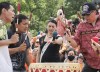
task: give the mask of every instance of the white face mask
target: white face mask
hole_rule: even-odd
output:
[[[0,20],[0,27],[4,25],[6,23],[2,20]]]

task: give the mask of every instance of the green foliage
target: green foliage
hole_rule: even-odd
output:
[[[17,13],[17,7],[18,1],[21,3],[21,13],[24,14],[29,17],[29,16],[32,11],[32,17],[30,26],[30,30],[33,35],[35,35],[39,32],[38,31],[42,30],[40,31],[45,31],[46,27],[46,21],[51,17],[56,17],[56,13],[58,9],[62,6],[64,7],[64,11],[66,16],[67,19],[68,17],[68,19],[76,17],[77,10],[78,11],[80,11],[81,7],[82,6],[84,2],[91,2],[92,0],[0,0],[0,2],[5,1],[10,1],[13,5],[15,9],[16,15]]]
[[[65,3],[64,9],[66,17],[69,18],[73,15],[77,14],[77,11],[80,11],[81,6],[86,2],[91,2],[93,0],[65,0],[64,4]]]

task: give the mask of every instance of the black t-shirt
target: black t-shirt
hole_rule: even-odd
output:
[[[50,44],[46,50],[42,57],[41,62],[60,62],[60,57],[59,53],[60,45],[51,43]],[[40,49],[41,47],[40,54],[41,52],[41,51],[44,46],[47,42],[44,42],[44,40],[45,36],[44,36],[40,38],[40,45],[41,43]],[[58,37],[57,36],[57,38],[58,38]]]
[[[18,52],[14,54],[10,55],[13,67],[13,70],[21,71],[25,70],[24,63],[25,65],[25,59],[26,61],[25,57],[26,59],[26,51],[30,46],[29,38],[27,37],[26,41],[25,38],[26,34],[25,33],[21,33],[20,35],[19,33],[19,42],[18,42],[15,44],[11,44],[10,43],[9,48],[14,48],[19,47],[25,40],[25,42],[27,46],[26,50],[23,52]],[[14,32],[10,29],[7,31],[8,35],[8,39],[12,38],[10,37],[16,32]]]

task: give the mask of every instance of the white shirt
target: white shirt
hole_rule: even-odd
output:
[[[11,61],[9,52],[8,47],[8,45],[4,46],[0,46],[0,72],[13,72],[12,64]],[[0,29],[0,34],[2,35],[1,37],[0,35],[1,39],[3,35],[3,38],[5,36],[4,40],[5,39],[7,39],[7,32],[5,28],[5,27],[2,26]],[[5,32],[6,33],[3,32],[4,30]],[[2,29],[3,29],[3,30],[2,31]]]
[[[13,72],[12,65],[9,53],[8,48],[8,46],[0,46],[0,72]]]

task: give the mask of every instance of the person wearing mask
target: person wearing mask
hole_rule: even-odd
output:
[[[17,14],[11,24],[11,26],[8,30],[8,32],[7,30],[9,40],[13,34],[17,33],[19,36],[19,41],[15,44],[10,44],[9,46],[9,50],[12,63],[13,67],[13,72],[26,72],[25,68],[24,64],[25,66],[25,63],[28,65],[32,62],[29,55],[30,47],[30,43],[29,38],[25,32],[26,32],[28,28],[29,22],[28,18],[24,15],[23,14],[19,14],[18,16]],[[18,20],[18,25],[17,22],[17,18]],[[17,32],[16,30],[17,27]]]
[[[76,31],[74,38],[70,38],[72,37],[67,34],[66,35],[67,40],[68,40],[73,47],[73,48],[77,48],[75,47],[80,46],[80,50],[79,51],[81,52],[85,59],[85,65],[82,71],[83,72],[96,72],[100,71],[100,57],[98,51],[98,49],[95,50],[97,51],[94,50],[93,45],[94,45],[91,40],[93,36],[94,37],[97,36],[97,38],[100,34],[100,17],[98,14],[97,16],[97,11],[96,6],[92,3],[85,3],[82,7],[82,16],[84,17],[84,21],[79,24]]]
[[[74,49],[73,48],[69,48],[71,49],[67,50],[67,57],[64,61],[64,62],[71,63],[76,63],[76,59],[75,56],[76,58],[76,53]]]
[[[14,15],[15,15],[13,6],[8,2],[1,2],[0,5],[0,72],[13,72],[12,67],[12,65],[9,53],[8,46],[9,44],[13,44],[17,42],[18,42],[18,34],[15,34],[11,36],[12,37],[8,39],[7,34],[7,30],[5,24],[11,23],[12,19],[13,21]]]

